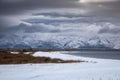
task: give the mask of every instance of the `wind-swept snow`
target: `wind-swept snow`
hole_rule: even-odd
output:
[[[60,51],[56,52],[37,52],[32,55],[35,56],[40,56],[54,58],[59,58],[65,60],[69,60],[70,59],[75,60],[80,59],[80,57],[72,56],[73,55],[62,54],[60,53],[65,53],[65,51],[61,52],[63,51],[59,52]]]
[[[38,52],[32,55],[35,56],[46,56],[54,58],[71,59],[77,59],[91,61],[95,61],[96,63],[89,62],[77,63],[58,64],[29,64],[11,65],[0,65],[0,80],[57,80],[55,79],[60,80],[120,80],[120,60],[100,59],[90,58],[78,57],[70,55],[62,54],[61,53],[63,52]]]

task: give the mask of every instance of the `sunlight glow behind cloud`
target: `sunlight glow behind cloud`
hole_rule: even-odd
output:
[[[105,2],[110,2],[119,1],[117,0],[79,0],[80,3],[92,3]]]

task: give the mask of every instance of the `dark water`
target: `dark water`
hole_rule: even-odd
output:
[[[67,54],[79,56],[87,57],[96,58],[109,59],[115,59],[120,60],[120,51],[77,51],[73,52],[68,52]]]

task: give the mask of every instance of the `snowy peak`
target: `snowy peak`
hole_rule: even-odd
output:
[[[55,36],[48,39],[44,39],[40,37],[36,36],[26,35],[27,36],[18,37],[17,35],[13,35],[15,36],[12,36],[12,38],[7,37],[3,39],[0,40],[0,48],[28,48],[26,49],[30,48],[43,49],[99,49],[103,48],[108,49],[106,48],[112,49],[114,47],[113,43],[110,43],[112,42],[106,39],[100,39],[99,37],[95,38],[96,37],[87,40],[87,39],[76,37],[71,37],[61,36],[63,37],[57,36],[55,38]],[[7,39],[8,38],[10,39]]]

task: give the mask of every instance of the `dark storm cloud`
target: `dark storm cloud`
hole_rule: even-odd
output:
[[[60,32],[59,28],[55,28],[52,26],[42,24],[28,25],[27,25],[23,23],[18,24],[20,25],[12,26],[8,28],[7,27],[5,28],[6,30],[0,33],[11,34],[16,33],[17,32],[19,32],[22,33],[20,32],[25,33],[39,33],[37,32],[42,33],[56,33]],[[0,37],[0,38],[4,37],[4,34],[1,34]]]
[[[61,14],[56,12],[50,13],[52,12],[45,12],[41,13],[34,13],[33,16],[37,16],[41,15],[54,17],[71,17],[69,18],[75,17],[79,17],[79,15],[73,14]]]
[[[45,9],[50,9],[50,8],[52,9],[57,8],[55,9],[62,8],[77,8],[79,12],[81,9],[89,13],[86,14],[95,15],[103,15],[107,16],[105,15],[114,16],[119,16],[120,12],[120,0],[116,1],[112,0],[114,1],[111,0],[106,2],[103,1],[105,0],[102,0],[102,4],[99,0],[98,3],[96,0],[96,3],[90,3],[84,4],[86,3],[80,3],[79,0],[0,0],[0,15],[7,15],[14,14],[12,15],[24,13],[29,10],[33,10],[40,9],[38,10]],[[88,0],[84,0],[84,1],[88,1]],[[89,1],[93,1],[91,0],[89,0]]]
[[[74,7],[75,6],[74,2],[79,0],[23,0],[19,1],[15,0],[17,1],[13,0],[15,1],[11,0],[4,0],[6,1],[2,0],[0,2],[0,14],[7,14],[20,13],[26,10],[30,10],[40,8],[60,8],[58,7],[63,8],[61,7],[65,8],[70,7]]]
[[[48,25],[44,26],[46,25],[39,25],[41,24],[37,25],[27,26],[26,29],[21,28],[26,32],[24,33],[37,33],[35,32],[44,33],[56,33],[60,32],[60,30],[55,28],[50,28],[50,26]]]
[[[24,13],[24,11],[31,10],[49,8],[53,8],[51,9],[58,8],[78,8],[78,10],[82,9],[86,9],[94,12],[90,13],[93,14],[100,14],[98,13],[105,15],[103,14],[108,14],[108,13],[112,15],[120,15],[117,13],[120,13],[120,0],[116,1],[113,0],[112,2],[103,2],[103,0],[101,4],[100,2],[85,4],[83,3],[79,3],[79,0],[0,0],[0,14],[4,15],[6,14],[10,15],[11,14],[17,14]]]
[[[2,18],[0,18],[0,34],[3,33],[5,32],[6,28],[7,27],[9,27],[5,25],[9,23],[5,23],[7,22]],[[0,36],[1,36],[2,35],[0,35]]]

